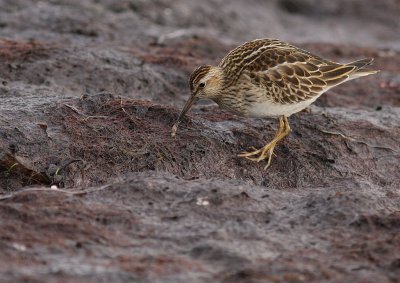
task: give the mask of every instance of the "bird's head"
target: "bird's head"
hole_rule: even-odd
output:
[[[181,119],[191,107],[196,100],[203,98],[216,99],[221,93],[223,78],[222,68],[208,65],[204,65],[199,67],[193,71],[190,77],[189,83],[191,94],[189,98],[183,108],[180,114],[176,123],[177,125]]]
[[[204,65],[199,67],[193,71],[190,77],[189,83],[190,87],[191,95],[197,98],[213,98],[219,95],[220,93],[222,82],[222,72],[221,68],[208,65]]]

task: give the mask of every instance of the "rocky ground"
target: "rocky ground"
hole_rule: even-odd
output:
[[[154,0],[150,1],[74,0],[33,1],[23,0],[0,0],[0,245],[0,282],[400,282],[400,40],[398,35],[400,6],[399,0],[369,1],[318,1],[274,0],[224,1],[220,0],[192,1]],[[263,166],[237,157],[237,153],[270,140],[277,127],[274,119],[245,119],[220,110],[213,103],[203,102],[192,110],[181,125],[176,139],[170,138],[170,129],[188,95],[187,76],[199,64],[215,64],[233,47],[244,41],[262,37],[276,37],[284,39],[330,59],[343,62],[369,57],[375,57],[374,68],[382,70],[379,74],[350,82],[330,90],[307,111],[290,117],[292,132],[278,148],[271,167],[265,172]]]

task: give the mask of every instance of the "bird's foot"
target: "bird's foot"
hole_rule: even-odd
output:
[[[271,164],[272,156],[276,154],[274,154],[274,149],[276,145],[276,141],[272,141],[272,142],[257,150],[250,152],[245,152],[241,153],[237,156],[242,157],[252,161],[259,162],[268,158],[267,163],[267,164],[264,168],[265,171]]]
[[[270,166],[272,158],[276,144],[286,136],[288,135],[290,131],[290,127],[286,117],[282,115],[279,119],[279,127],[274,139],[269,143],[263,147],[259,149],[255,149],[254,151],[250,152],[244,152],[238,155],[239,157],[243,157],[252,161],[259,162],[263,160],[268,159],[267,164],[264,168],[265,171],[269,166]]]

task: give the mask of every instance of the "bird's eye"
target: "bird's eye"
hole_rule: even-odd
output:
[[[205,87],[205,83],[203,82],[199,84],[199,88],[204,88]]]

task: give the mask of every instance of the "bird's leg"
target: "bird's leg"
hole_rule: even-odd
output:
[[[271,162],[274,149],[277,143],[289,134],[290,130],[290,127],[287,119],[284,115],[279,118],[279,127],[277,132],[273,140],[269,143],[263,147],[259,149],[252,152],[246,152],[242,153],[238,156],[243,157],[244,157],[250,160],[258,162],[268,158],[267,164],[264,169],[267,169],[270,165]],[[257,157],[252,157],[252,156],[260,155]]]
[[[259,158],[258,157],[257,162],[263,160],[268,157],[268,160],[266,166],[264,167],[264,171],[265,170],[270,166],[274,149],[277,143],[288,135],[290,131],[290,126],[286,117],[283,117],[284,123],[284,127],[282,131],[278,136],[274,138],[274,140],[270,143],[271,145],[269,149],[263,151]],[[268,154],[264,154],[266,153],[267,150],[268,152]]]

